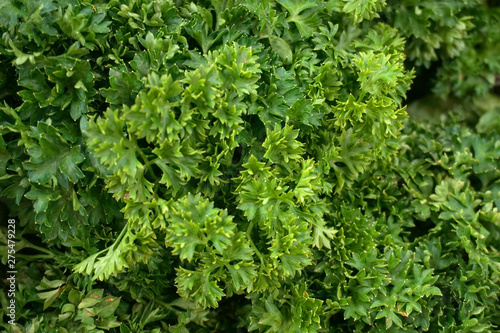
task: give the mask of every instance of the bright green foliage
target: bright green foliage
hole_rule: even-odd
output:
[[[342,13],[348,14],[348,16],[352,21],[354,23],[359,23],[365,20],[369,20],[379,17],[379,13],[386,5],[386,0],[333,0],[328,2],[328,6],[335,11]]]
[[[499,63],[492,50],[498,33],[489,28],[498,20],[483,1],[411,2],[345,0],[211,1],[138,0],[118,1],[7,0],[0,3],[0,97],[0,201],[18,221],[18,264],[25,277],[18,282],[18,326],[1,325],[8,332],[234,332],[238,329],[261,332],[492,332],[499,327],[500,147],[494,120],[498,110],[488,104],[475,132],[451,116],[439,124],[422,125],[407,119],[405,100],[416,72],[404,66],[406,61],[426,68],[434,61],[443,60],[436,89],[440,94],[462,96],[474,88],[479,94],[491,85]],[[0,227],[1,260],[6,263],[7,230]],[[487,30],[484,47],[475,38],[481,29]],[[465,76],[455,87],[449,79],[457,75]],[[477,64],[465,78],[469,62]],[[8,301],[1,297],[3,316]]]

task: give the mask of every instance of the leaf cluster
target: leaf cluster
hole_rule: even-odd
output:
[[[19,221],[19,261],[30,274],[21,284],[17,302],[24,313],[17,326],[2,326],[9,331],[78,332],[208,332],[245,330],[263,332],[421,332],[492,332],[498,327],[500,188],[498,133],[483,124],[497,112],[489,107],[477,133],[452,116],[433,126],[408,121],[404,102],[415,72],[404,66],[408,59],[419,67],[441,58],[448,60],[439,73],[477,58],[458,55],[461,51],[478,52],[469,36],[480,26],[467,13],[481,1],[409,2],[340,0],[322,1],[290,0],[268,1],[112,1],[11,0],[0,3],[0,74],[2,104],[0,108],[0,200]],[[489,19],[481,26],[488,31],[487,53],[495,42],[494,15],[481,6],[476,17]],[[494,56],[477,64],[481,70],[496,70]],[[458,97],[471,86],[467,82],[455,89]],[[0,232],[1,247],[7,248],[6,228]],[[2,314],[7,313],[7,299],[2,298]],[[443,75],[442,88],[449,83]]]

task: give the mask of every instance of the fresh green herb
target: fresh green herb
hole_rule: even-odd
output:
[[[498,104],[492,95],[485,97],[500,70],[498,54],[498,7],[486,1],[372,1],[348,0],[208,1],[140,0],[120,1],[7,0],[0,3],[0,98],[0,204],[18,223],[17,325],[0,324],[5,332],[285,332],[493,332],[499,327],[500,243],[500,140],[496,118]],[[463,115],[447,114],[439,122],[416,122],[406,116],[407,91],[429,66],[438,66],[434,90],[442,97],[452,97],[482,105],[476,131],[467,126]],[[7,228],[0,228],[2,263],[7,261]],[[1,295],[2,317],[7,313],[8,300]]]

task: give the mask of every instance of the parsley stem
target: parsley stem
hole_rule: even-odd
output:
[[[366,94],[366,91],[362,91],[359,97],[357,102],[360,102],[358,103],[362,102],[362,101],[364,98]]]
[[[103,252],[107,250],[112,248],[112,251],[114,251],[120,243],[125,234],[128,230],[129,225],[128,220],[127,222],[123,228],[119,235],[113,244],[110,248],[105,249],[102,251],[100,252]]]
[[[148,158],[144,153],[140,147],[138,146],[136,136],[131,133],[127,130],[129,138],[131,139],[137,149],[138,152],[151,175],[157,182],[159,182],[159,178],[158,177],[155,173],[152,167]]]
[[[252,238],[251,236],[251,232],[253,228],[254,224],[254,222],[250,222],[250,223],[246,231],[246,235],[251,247],[255,252],[259,258],[263,267],[264,263],[264,259],[263,256],[254,243]]]
[[[30,255],[20,254],[16,254],[16,258],[27,259],[25,260],[43,259],[50,259],[54,258],[54,255],[52,254],[44,254]]]
[[[171,304],[157,299],[155,298],[151,299],[150,300],[159,305],[160,305],[165,308],[174,312],[180,312],[174,308],[174,307],[170,305]]]
[[[139,148],[139,153],[141,156],[148,170],[151,174],[152,177],[157,181],[159,181],[159,179],[157,175],[155,173],[149,161],[149,160],[142,150],[142,149]]]
[[[50,250],[33,244],[25,239],[24,239],[20,242],[26,244],[27,244],[29,248],[31,248],[47,254],[48,255],[52,257],[53,255],[52,251],[50,251]]]

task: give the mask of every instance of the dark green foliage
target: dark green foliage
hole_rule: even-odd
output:
[[[495,75],[500,72],[500,55],[497,50],[500,42],[500,31],[494,28],[500,23],[500,7],[497,1],[474,0],[418,1],[409,0],[397,1],[389,1],[384,13],[390,25],[396,28],[403,36],[407,37],[406,53],[414,65],[427,67],[434,66],[436,73],[433,84],[433,92],[442,97],[451,97],[468,98],[478,95],[483,95],[490,91],[495,83]]]
[[[408,120],[404,103],[415,73],[441,60],[435,90],[442,96],[480,95],[488,91],[500,69],[497,51],[497,9],[481,1],[412,2],[331,0],[227,1],[116,1],[8,0],[0,3],[0,97],[0,200],[18,222],[18,293],[18,326],[1,325],[6,332],[293,332],[493,332],[499,328],[500,154],[497,102],[478,99],[482,115],[474,131],[460,117],[450,115],[431,125]],[[6,262],[7,231],[0,228],[1,261]],[[2,295],[2,316],[6,313],[7,299]]]

